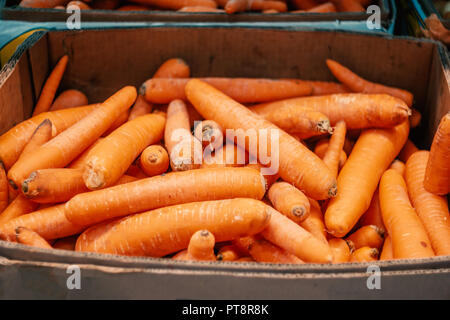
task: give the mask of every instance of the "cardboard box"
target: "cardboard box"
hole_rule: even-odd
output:
[[[63,54],[69,54],[70,62],[62,83],[62,89],[77,88],[86,93],[91,101],[102,101],[119,88],[127,84],[138,86],[153,74],[161,63],[170,57],[182,57],[190,64],[193,76],[208,76],[298,78],[316,80],[333,80],[325,64],[325,58],[336,59],[368,79],[407,89],[415,93],[415,104],[423,114],[423,124],[414,135],[414,141],[421,147],[428,148],[440,118],[450,110],[450,77],[448,52],[438,42],[408,38],[397,38],[340,32],[304,31],[240,28],[194,28],[156,27],[139,29],[110,29],[86,31],[37,33],[27,39],[0,74],[0,133],[4,132],[16,123],[30,116],[37,96],[50,69]],[[174,298],[233,299],[368,298],[450,298],[450,257],[437,257],[430,259],[385,261],[375,263],[381,270],[381,290],[368,290],[367,281],[370,274],[367,263],[324,265],[313,264],[297,265],[246,264],[185,262],[151,258],[126,257],[65,251],[48,251],[0,241],[0,289],[0,297],[91,298]],[[67,290],[67,265],[77,265],[81,267],[82,290]]]

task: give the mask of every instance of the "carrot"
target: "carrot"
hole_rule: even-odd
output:
[[[57,90],[66,68],[68,61],[68,55],[64,55],[58,62],[50,74],[48,78],[44,84],[42,89],[38,100],[33,112],[33,117],[41,113],[45,112],[49,110],[52,104]]]
[[[7,235],[9,239],[14,239],[15,229],[21,226],[30,229],[37,233],[42,237],[47,240],[57,239],[77,234],[84,230],[84,227],[76,225],[67,220],[64,211],[64,204],[58,204],[60,205],[53,206],[26,214],[20,216],[10,220],[0,226],[0,233]]]
[[[408,197],[407,188],[405,181],[399,173],[393,169],[389,169],[383,175],[380,182],[380,201],[383,219],[385,225],[388,233],[391,237],[394,256],[395,259],[408,258],[418,258],[433,257],[434,253],[425,229],[417,214],[412,206]]]
[[[159,145],[153,145],[146,148],[142,153],[140,157],[139,163],[141,168],[149,177],[162,174],[168,170],[169,166],[169,157],[167,152],[165,148]]]
[[[82,154],[81,154],[67,166],[68,168],[75,169],[84,169],[91,150],[103,140],[105,138],[99,138],[91,145],[85,150],[84,150]]]
[[[432,142],[424,180],[424,188],[429,192],[440,195],[444,195],[450,192],[450,112],[448,112],[441,120]]]
[[[379,251],[375,248],[365,247],[363,247],[356,250],[351,254],[349,262],[368,262],[377,261],[378,259]]]
[[[414,153],[419,150],[412,141],[408,139],[401,150],[398,156],[399,160],[400,160],[405,163],[406,163],[410,156]]]
[[[328,243],[333,255],[333,263],[342,263],[349,262],[351,255],[351,251],[346,241],[340,238],[333,238],[329,240],[328,239]]]
[[[85,3],[81,1],[70,1],[67,5],[67,7],[74,6],[78,7],[81,10],[86,10],[93,9],[90,6]]]
[[[65,237],[65,238],[58,239],[54,242],[52,246],[54,250],[55,249],[66,250],[73,251],[75,250],[75,246],[78,235],[74,235],[76,236]]]
[[[199,6],[187,6],[178,10],[178,12],[189,12],[202,13],[221,12],[225,12],[224,10],[220,9],[213,8],[209,7]]]
[[[66,214],[69,220],[81,225],[91,225],[112,218],[153,209],[161,207],[195,201],[215,200],[239,197],[262,199],[265,192],[265,183],[260,173],[254,169],[246,168],[212,168],[169,173],[162,176],[157,176],[118,186],[77,195],[66,203]]]
[[[239,249],[235,247],[237,246],[231,245],[228,245],[221,247],[216,257],[217,257],[217,261],[234,261],[240,258],[241,256]]]
[[[212,154],[206,152],[201,167],[202,168],[230,167],[237,167],[244,166],[248,163],[249,159],[248,153],[242,148],[231,143],[226,143],[223,147],[217,150]]]
[[[383,243],[384,237],[384,232],[375,225],[368,225],[360,228],[347,237],[346,236],[346,241],[352,243],[352,247],[356,249],[366,246],[374,248],[380,249]]]
[[[329,167],[333,175],[337,177],[338,173],[341,155],[342,154],[345,141],[346,131],[346,125],[344,121],[339,121],[336,125],[333,132],[332,136],[331,136],[327,150],[324,155],[323,160],[325,164]]]
[[[19,4],[20,7],[33,8],[52,8],[59,5],[65,5],[71,0],[22,0]]]
[[[267,103],[259,104],[250,108],[253,111],[261,115],[264,115],[276,112],[280,114],[296,114],[298,110],[307,107],[325,115],[333,126],[340,121],[344,121],[349,129],[384,128],[389,128],[399,124],[408,118],[410,111],[404,102],[394,97],[384,94],[371,94],[349,93],[347,94],[338,94],[297,98],[290,99]]]
[[[42,145],[47,142],[52,138],[52,124],[49,119],[45,119],[36,129],[35,131],[19,156],[18,161],[25,158],[32,152],[37,149]]]
[[[9,185],[6,174],[5,169],[2,163],[0,161],[0,214],[6,209],[9,203]]]
[[[393,169],[395,170],[403,176],[404,176],[405,170],[405,165],[402,161],[398,160],[394,160],[390,166],[389,169]]]
[[[0,137],[0,159],[4,164],[7,170],[9,170],[19,157],[23,149],[30,139],[37,128],[45,119],[49,119],[52,124],[52,137],[65,130],[94,110],[97,105],[90,105],[90,106],[74,108],[42,113],[37,116],[31,118],[20,123],[1,136]]]
[[[379,230],[385,231],[385,228],[382,216],[379,198],[379,189],[377,188],[371,200],[369,207],[365,213],[363,214],[358,223],[359,226],[375,225]]]
[[[299,225],[319,240],[323,242],[323,243],[327,243],[327,235],[322,213],[321,208],[317,201],[309,198],[310,204],[310,213],[308,217],[303,221]]]
[[[206,229],[213,234],[217,242],[228,241],[246,235],[251,235],[261,232],[267,225],[270,218],[270,208],[258,200],[237,198],[236,199],[196,202],[161,208],[92,227],[82,233],[77,242],[76,251],[88,251],[119,254],[123,255],[160,257],[187,248],[191,237],[198,229]]]
[[[250,0],[252,1],[248,1],[248,7],[249,11],[261,11],[274,10],[277,12],[286,12],[287,10],[287,5],[283,1],[265,0]]]
[[[190,78],[190,68],[184,60],[180,58],[173,58],[164,62],[158,69],[153,76],[153,78]]]
[[[240,103],[250,103],[271,101],[309,95],[312,90],[311,86],[307,83],[288,80],[254,79],[246,78],[198,78],[209,84]],[[162,104],[170,102],[177,99],[186,100],[186,95],[185,90],[186,84],[192,79],[186,78],[180,78],[176,79],[149,79],[140,87],[140,94],[144,95],[145,99],[150,102]]]
[[[137,179],[144,179],[150,177],[138,166],[140,165],[132,164],[127,170],[125,174],[136,178]]]
[[[68,90],[64,91],[56,98],[51,106],[50,111],[52,111],[69,108],[88,105],[88,99],[86,95],[80,91],[78,90],[70,89],[72,90]]]
[[[289,110],[291,112],[280,112],[280,110],[270,110],[267,112],[260,112],[257,107],[249,109],[260,115],[280,128],[290,133],[294,133],[302,139],[306,139],[318,135],[331,132],[330,119],[322,113],[306,106]]]
[[[406,167],[405,178],[407,185],[409,197],[424,227],[431,242],[432,247],[436,255],[450,255],[450,217],[447,199],[443,196],[436,195],[425,190],[423,183],[425,176],[428,161],[431,153],[427,151],[418,151],[409,158]]]
[[[84,181],[86,185],[90,190],[94,190],[110,186],[116,182],[126,171],[140,153],[149,145],[160,141],[163,135],[165,120],[163,116],[155,114],[149,114],[135,119],[126,123],[112,133],[91,150],[89,154],[83,176]]]
[[[169,105],[167,112],[167,120],[164,132],[164,142],[170,158],[170,164],[173,171],[184,171],[199,168],[202,161],[202,152],[201,143],[190,133],[189,117],[185,103],[180,100],[174,100]]]
[[[388,235],[385,239],[381,252],[379,259],[380,260],[392,260],[393,258],[393,253],[391,237]]]
[[[20,185],[32,172],[39,169],[65,167],[73,160],[84,150],[88,147],[106,131],[119,115],[130,107],[136,98],[136,91],[134,87],[125,87],[108,99],[101,105],[80,121],[31,153],[27,158],[15,163],[8,173],[8,178],[13,181],[16,185]]]
[[[266,120],[259,117],[246,108],[225,95],[213,87],[202,81],[193,79],[186,86],[186,93],[188,98],[195,107],[205,118],[213,120],[220,124],[225,129],[240,129],[248,131],[257,135],[256,143],[262,143],[264,137],[258,135],[258,133],[266,134],[270,131],[271,134],[278,133],[278,148],[274,147],[274,150],[266,149],[274,156],[279,158],[279,168],[278,172],[282,179],[292,184],[304,192],[309,196],[318,199],[325,199],[336,195],[335,180],[331,175],[330,171],[317,156],[291,136],[278,128]],[[238,145],[244,148],[254,157],[258,156],[258,161],[264,165],[267,161],[261,153],[252,149],[250,145],[240,140],[238,135]],[[242,136],[238,131],[237,133]]]
[[[337,11],[337,9],[335,5],[331,2],[327,2],[322,4],[321,4],[312,8],[308,9],[307,12],[322,13],[338,12]]]
[[[248,10],[249,5],[249,1],[247,0],[229,0],[224,7],[226,13],[231,14],[238,12],[243,12]]]
[[[11,220],[22,215],[32,212],[38,207],[38,204],[27,199],[23,195],[19,194],[0,214],[0,226]]]
[[[371,82],[364,79],[360,77],[347,68],[335,61],[327,58],[326,62],[328,67],[333,74],[337,79],[351,90],[357,92],[372,94],[387,94],[400,99],[404,101],[410,109],[413,103],[413,94],[410,92],[405,90],[387,86]]]
[[[233,240],[231,243],[237,250],[239,250],[240,255],[245,256],[249,256],[249,245],[255,241],[255,238],[250,236],[247,237],[241,237]]]
[[[128,117],[128,121],[130,121],[140,116],[145,115],[151,112],[153,108],[153,106],[144,99],[142,95],[138,95],[137,99],[134,105],[131,109]]]
[[[184,7],[189,6],[201,6],[215,8],[218,6],[214,0],[133,0],[133,3],[135,3],[143,5],[154,6],[159,8],[168,9],[178,10]]]
[[[420,124],[422,117],[421,113],[416,109],[414,108],[412,108],[412,112],[411,115],[409,119],[410,123],[410,127],[413,128],[418,127]]]
[[[215,241],[214,235],[207,230],[199,230],[192,235],[189,242],[188,248],[185,253],[183,251],[173,258],[177,260],[184,260],[207,261],[216,261],[216,257],[214,253],[214,249]]]
[[[303,10],[307,10],[315,7],[318,5],[317,1],[313,0],[292,0],[292,2],[295,8]]]
[[[309,217],[310,210],[310,204],[308,198],[299,190],[290,184],[285,182],[277,182],[272,185],[268,191],[268,196],[275,209],[296,223],[300,223]]]
[[[128,121],[130,113],[130,110],[127,110],[122,113],[119,116],[112,124],[102,135],[102,137],[105,137],[109,135],[121,126]]]
[[[293,254],[305,262],[328,263],[332,262],[332,255],[328,244],[319,240],[310,233],[277,211],[269,207],[270,208],[271,216],[268,226],[262,231],[261,235],[267,240]]]
[[[394,159],[399,152],[406,140],[409,132],[409,122],[404,120],[404,123],[393,128],[389,129],[369,129],[362,132],[355,145],[352,152],[346,162],[339,175],[337,182],[339,194],[329,202],[325,215],[325,223],[328,231],[336,237],[342,237],[349,232],[368,208],[379,181],[383,173]]]
[[[314,153],[320,157],[322,160],[326,153],[329,145],[329,140],[330,139],[326,138],[318,141],[314,149]],[[342,150],[340,153],[338,167],[339,171],[343,167],[347,159],[347,157],[346,152]]]
[[[303,264],[304,262],[300,259],[294,255],[281,248],[280,248],[275,245],[264,239],[255,239],[249,246],[249,252],[251,256],[255,261],[260,262],[267,263],[290,264]]]
[[[312,91],[311,95],[316,96],[345,93],[349,93],[351,92],[345,85],[338,83],[334,82],[318,81],[305,81],[308,83],[312,86]]]
[[[204,148],[208,148],[211,151],[217,150],[223,146],[224,140],[224,131],[222,127],[216,122],[211,120],[205,120],[197,124],[194,131],[194,136],[200,141],[201,141]]]
[[[274,182],[275,183],[278,180],[279,176],[277,172],[276,174],[263,174],[267,188],[270,188]],[[261,172],[262,168],[264,168],[264,166],[263,166],[258,163],[250,163],[245,166],[245,167],[250,168],[252,168]]]
[[[16,239],[17,242],[21,244],[32,246],[40,248],[52,249],[52,248],[49,243],[38,234],[35,232],[29,229],[22,227],[17,227],[15,231]]]

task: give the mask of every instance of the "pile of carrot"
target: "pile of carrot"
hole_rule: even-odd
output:
[[[121,0],[84,0],[80,1],[62,0],[22,0],[19,5],[23,7],[34,8],[44,8],[65,9],[75,5],[82,10],[98,9],[105,10],[133,11],[172,10],[183,12],[206,12],[225,13],[230,14],[242,12],[259,12],[268,14],[289,12],[292,13],[322,13],[345,12],[365,12],[367,7],[372,3],[372,0],[263,0],[129,0],[125,1]]]
[[[61,91],[59,87],[70,59],[64,55],[54,67],[44,84],[32,116],[0,136],[0,239],[50,250],[70,250],[133,256],[157,257],[178,260],[276,263],[283,264],[367,262],[392,259],[425,258],[450,254],[450,219],[447,196],[450,190],[450,112],[443,116],[429,150],[419,150],[409,138],[410,131],[420,124],[420,112],[414,108],[414,97],[409,91],[372,82],[363,78],[336,61],[327,59],[326,64],[339,83],[289,79],[219,78],[192,78],[188,63],[178,58],[167,60],[139,89],[126,85],[102,102],[90,104],[84,93],[74,89]],[[277,141],[264,136],[263,132],[273,134]]]

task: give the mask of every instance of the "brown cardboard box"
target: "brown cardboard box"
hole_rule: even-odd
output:
[[[423,113],[423,124],[414,135],[417,145],[428,148],[440,118],[450,110],[450,77],[448,52],[437,42],[407,38],[396,38],[337,32],[311,31],[287,31],[267,29],[155,27],[140,29],[111,29],[87,31],[38,33],[28,39],[0,74],[0,133],[4,132],[14,124],[30,116],[36,98],[50,69],[63,54],[69,54],[70,63],[63,79],[62,88],[77,88],[85,92],[91,101],[101,101],[126,84],[138,86],[151,75],[164,60],[173,57],[182,57],[190,64],[193,76],[232,76],[290,78],[333,80],[325,64],[325,58],[336,59],[368,79],[407,89],[415,93],[415,105]],[[371,274],[366,263],[326,265],[311,264],[299,265],[284,265],[186,262],[151,258],[136,258],[64,251],[48,251],[0,241],[0,287],[0,298],[163,298],[243,299],[358,298],[450,298],[450,257],[438,257],[431,259],[386,261],[375,263],[381,270],[381,290],[368,290],[367,281]],[[81,269],[81,290],[67,290],[67,265],[78,265]]]

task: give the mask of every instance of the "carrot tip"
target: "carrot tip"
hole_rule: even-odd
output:
[[[329,197],[334,197],[336,196],[338,191],[337,188],[337,183],[335,182],[331,187],[328,192]]]
[[[18,188],[18,187],[13,180],[10,179],[8,180],[10,185],[11,185],[14,190],[17,190]]]
[[[349,240],[345,240],[350,250],[350,253],[353,253],[355,250],[356,249],[354,244],[353,241]]]
[[[292,209],[292,214],[296,217],[300,218],[305,215],[306,211],[306,209],[302,206],[297,206]]]
[[[139,89],[139,95],[144,96],[145,96],[146,88],[146,87],[145,83],[141,85]]]

